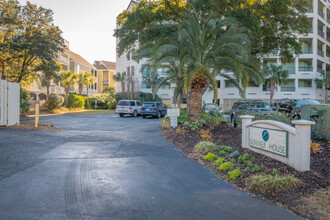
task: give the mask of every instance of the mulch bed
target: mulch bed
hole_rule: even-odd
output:
[[[304,172],[300,172],[283,163],[263,155],[254,152],[248,149],[243,149],[241,146],[241,128],[233,128],[229,123],[224,123],[212,128],[205,126],[201,129],[209,130],[212,135],[212,142],[219,146],[224,145],[232,147],[234,150],[238,150],[241,156],[246,153],[249,154],[249,158],[254,157],[255,159],[255,163],[261,167],[261,174],[271,174],[274,168],[277,170],[279,175],[283,175],[292,174],[303,182],[301,186],[293,190],[274,194],[268,193],[261,193],[256,191],[252,191],[248,189],[245,176],[246,177],[254,175],[252,172],[248,172],[241,168],[241,175],[235,182],[227,178],[226,173],[215,168],[217,167],[213,165],[214,161],[210,162],[203,159],[203,155],[197,154],[192,151],[194,146],[202,140],[198,131],[185,130],[183,134],[183,128],[179,125],[179,132],[175,129],[171,129],[163,130],[163,137],[178,148],[187,156],[197,162],[200,163],[213,172],[219,177],[233,184],[238,188],[243,190],[254,196],[260,197],[267,201],[281,205],[295,213],[311,219],[318,219],[317,213],[300,213],[299,209],[301,205],[298,202],[301,198],[312,194],[318,189],[329,187],[329,178],[328,174],[330,166],[328,158],[329,152],[329,143],[325,140],[313,140],[313,143],[319,143],[320,144],[321,151],[311,156],[311,171]],[[219,155],[218,152],[213,151],[214,154]]]
[[[35,124],[33,123],[22,123],[19,125],[9,126],[9,128],[24,129],[28,130],[32,130],[49,131],[64,131],[64,129],[54,127],[53,125],[49,124],[39,124],[37,129],[36,127],[35,129]]]

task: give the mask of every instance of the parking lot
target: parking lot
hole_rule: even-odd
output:
[[[300,219],[279,207],[268,204],[241,191],[221,180],[202,166],[185,157],[169,143],[162,139],[159,119],[147,119],[128,117],[121,118],[117,115],[112,114],[104,115],[62,115],[41,117],[41,124],[52,124],[56,127],[65,129],[65,131],[43,131],[0,128],[0,219]]]

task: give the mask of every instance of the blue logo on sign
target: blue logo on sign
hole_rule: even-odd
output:
[[[262,133],[262,137],[265,142],[267,142],[269,139],[269,132],[266,130],[265,129]]]

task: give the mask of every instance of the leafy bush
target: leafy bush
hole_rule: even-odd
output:
[[[29,94],[26,90],[20,89],[20,105],[21,111],[23,115],[27,114],[29,111]]]
[[[248,154],[244,154],[243,157],[243,158],[245,161],[248,160],[249,156]]]
[[[251,159],[252,164],[253,163],[255,163],[255,158],[253,156]]]
[[[240,156],[239,155],[238,160],[240,163],[245,163],[245,161],[244,157]]]
[[[219,124],[227,122],[227,121],[222,114],[217,113],[213,114],[206,113],[202,113],[202,119],[205,120],[205,124],[208,125],[219,125]]]
[[[85,102],[86,98],[78,95],[74,94],[71,93],[68,98],[68,106],[69,108],[73,108],[84,109],[85,107]]]
[[[297,187],[301,184],[301,181],[292,175],[281,176],[277,175],[273,176],[274,175],[256,175],[251,177],[247,179],[247,184],[250,189],[258,191],[263,193],[267,192],[274,193],[282,191],[287,191],[291,189],[293,189]]]
[[[247,168],[252,169],[254,167],[252,162],[250,162],[247,164]]]
[[[244,111],[240,114],[245,115],[251,115],[255,117],[254,120],[272,120],[282,122],[286,124],[291,125],[292,120],[296,120],[299,118],[295,117],[292,117],[292,114],[285,113],[277,111],[271,112],[267,115],[261,112],[245,111]],[[239,118],[238,117],[237,124],[241,124],[241,119]]]
[[[218,151],[220,150],[216,147],[215,146],[214,151]]]
[[[234,182],[236,179],[241,173],[239,169],[236,169],[228,172],[229,176],[229,179],[232,179]]]
[[[220,170],[225,170],[229,169],[234,165],[230,162],[224,162],[226,163],[222,163],[218,168]]]
[[[201,141],[203,142],[200,142],[195,145],[193,150],[196,152],[200,153],[204,152],[209,151],[215,147],[217,146],[214,143],[206,141]]]
[[[233,149],[232,148],[228,146],[223,145],[222,144],[221,149],[229,153],[232,153],[233,151]]]
[[[211,135],[209,130],[205,130],[201,129],[199,133],[200,133],[201,138],[205,141],[212,141],[212,133]]]
[[[204,124],[205,126],[205,120],[201,119],[200,120],[193,122],[188,122],[188,121],[183,124],[183,128],[187,130],[189,129],[193,131],[200,129]]]
[[[113,103],[112,106],[113,107],[114,109],[117,103],[112,94],[108,93],[105,93],[101,94],[97,94],[89,97],[88,99],[90,106],[88,106],[88,108],[95,109],[95,100],[97,103],[96,108],[99,109],[107,109],[111,107],[111,106],[108,106],[112,103]]]
[[[204,159],[210,161],[212,161],[216,159],[218,157],[216,155],[212,153],[208,153],[205,157],[204,155]]]
[[[234,158],[232,158],[231,161],[234,165],[236,163],[236,159]]]
[[[53,111],[54,109],[58,109],[63,105],[64,101],[64,97],[57,94],[50,94],[46,103],[46,109],[49,111]]]
[[[223,158],[218,158],[214,163],[214,165],[219,165],[223,163],[225,159]]]
[[[218,153],[222,156],[225,156],[226,154],[226,152],[222,150],[223,151],[221,151]]]
[[[319,152],[320,150],[320,144],[316,143],[312,143],[312,140],[311,143],[311,154],[315,154]]]
[[[253,171],[257,173],[261,171],[261,170],[260,166],[257,165],[253,167]]]
[[[180,116],[178,118],[178,123],[181,124],[185,124],[183,123],[188,122],[189,118],[189,115],[186,109],[181,109],[180,112]]]

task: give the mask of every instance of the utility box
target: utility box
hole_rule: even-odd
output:
[[[20,84],[18,83],[12,83],[8,82],[5,80],[1,80],[0,83],[0,126],[4,126],[19,125],[20,121]]]
[[[306,120],[313,121],[317,123],[311,127],[311,132],[312,138],[325,139],[330,140],[330,104],[305,104],[307,105],[302,105],[301,115],[301,119]]]

